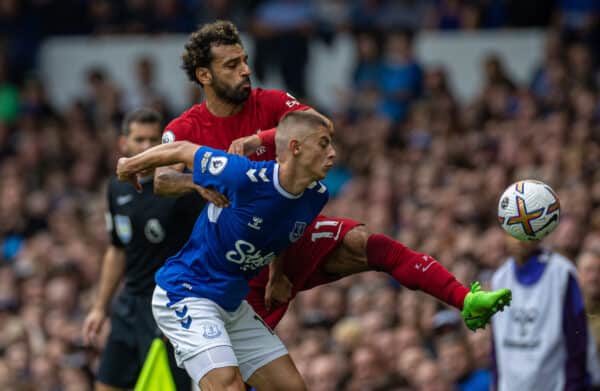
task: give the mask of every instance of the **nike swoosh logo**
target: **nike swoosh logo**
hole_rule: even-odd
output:
[[[423,267],[421,271],[424,272],[426,272],[431,266],[435,261],[432,260],[427,266]]]
[[[184,305],[184,306],[181,311],[179,311],[175,310],[175,314],[180,318],[184,318],[186,315],[188,310],[187,305]]]
[[[123,205],[133,200],[133,195],[129,194],[128,195],[120,196],[117,197],[116,201],[118,205]]]

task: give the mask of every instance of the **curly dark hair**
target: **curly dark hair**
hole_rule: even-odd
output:
[[[199,67],[208,67],[212,60],[211,47],[215,45],[233,45],[237,44],[242,45],[238,30],[231,21],[218,20],[214,22],[202,25],[197,31],[191,34],[185,46],[185,50],[182,55],[182,68],[186,73],[190,80],[201,85],[201,83],[196,79],[195,70]]]

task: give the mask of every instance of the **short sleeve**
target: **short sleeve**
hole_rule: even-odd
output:
[[[301,103],[292,95],[283,91],[277,90],[262,90],[261,102],[265,105],[265,109],[274,115],[275,123],[278,123],[287,113],[298,110],[306,110],[310,109],[310,106]]]
[[[111,196],[112,192],[112,181],[110,181],[107,187],[107,210],[105,213],[105,219],[106,229],[110,237],[111,244],[117,247],[124,247],[124,245],[118,236],[115,229],[114,218],[114,214],[115,214]]]
[[[259,160],[276,160],[276,148],[275,141],[276,127],[271,129],[262,131],[258,133],[258,136],[261,140],[261,146],[257,150],[256,155]]]
[[[165,128],[162,135],[162,143],[164,144],[171,143],[177,141],[189,141],[191,136],[192,124],[189,120],[185,118],[180,117],[171,121]]]
[[[195,184],[204,187],[213,187],[225,194],[229,192],[236,192],[243,188],[249,182],[249,178],[246,174],[251,168],[252,163],[247,158],[235,155],[229,154],[223,151],[203,146],[196,151],[194,158],[194,165],[193,180]]]
[[[320,213],[327,203],[329,199],[330,195],[328,190],[324,185],[319,182],[324,189],[324,190],[321,197],[321,205],[319,210],[319,214]]]
[[[324,208],[327,203],[329,199],[329,192],[326,186],[320,181],[314,181],[306,188],[311,191],[312,196],[311,201],[315,212],[315,216],[321,213],[322,209]]]

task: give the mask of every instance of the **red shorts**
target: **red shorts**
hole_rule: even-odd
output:
[[[350,230],[363,224],[355,221],[341,218],[335,218],[319,215],[305,231],[302,237],[287,249],[283,263],[284,273],[293,285],[291,300],[301,291],[336,280],[338,277],[328,275],[322,272],[321,266],[327,257],[342,243],[345,236]],[[271,309],[271,311],[267,311],[265,307],[264,296],[269,274],[269,268],[265,267],[258,276],[250,281],[250,291],[246,299],[253,308],[272,329],[277,325],[287,310],[289,302]]]

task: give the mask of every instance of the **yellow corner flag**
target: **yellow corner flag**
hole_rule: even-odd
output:
[[[139,377],[134,389],[134,391],[177,391],[170,369],[168,359],[168,355],[165,344],[160,338],[155,338],[150,348]]]

